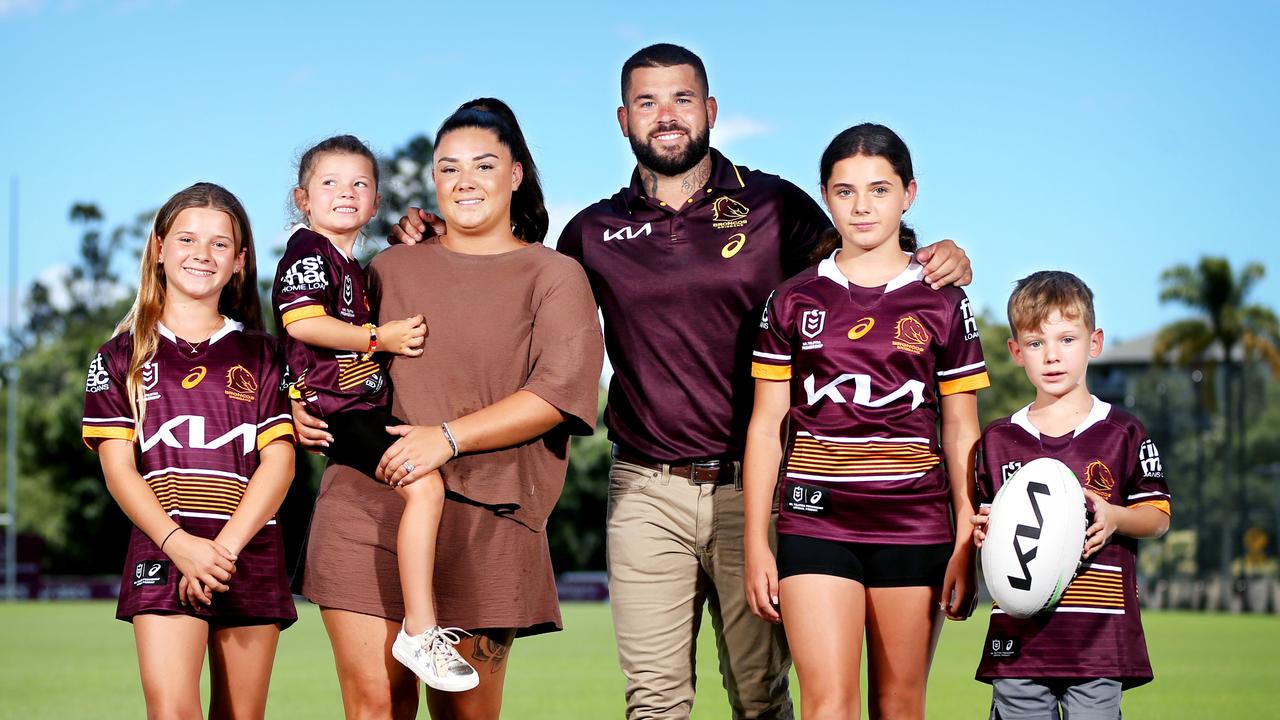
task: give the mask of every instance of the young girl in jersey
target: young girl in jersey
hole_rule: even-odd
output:
[[[200,674],[207,648],[211,673],[210,717],[263,717],[279,632],[297,619],[284,568],[282,533],[273,518],[293,477],[293,427],[280,383],[275,341],[262,330],[253,241],[248,220],[239,200],[218,185],[199,183],[176,194],[160,208],[143,252],[138,297],[113,338],[100,348],[88,371],[82,435],[87,445],[98,452],[109,491],[133,523],[116,617],[133,623],[148,717],[200,716]]]
[[[930,289],[911,254],[917,248],[914,233],[900,222],[917,191],[907,147],[895,133],[881,125],[863,124],[840,133],[825,150],[820,163],[821,192],[836,229],[814,255],[825,259],[779,287],[767,303],[751,367],[757,390],[744,458],[746,590],[753,613],[770,622],[783,622],[798,675],[804,717],[856,717],[860,712],[859,665],[866,635],[871,717],[923,718],[927,674],[943,616],[965,619],[974,598],[973,556],[968,519],[973,513],[972,450],[979,436],[975,390],[989,385],[970,303],[959,288]],[[776,561],[770,546],[770,509],[775,496],[780,502]]]
[[[293,200],[308,224],[295,227],[277,271],[272,297],[278,327],[283,329],[292,386],[291,395],[302,402],[312,414],[324,418],[335,441],[324,451],[334,462],[357,469],[369,477],[384,480],[377,467],[383,455],[397,438],[385,429],[406,424],[389,412],[390,396],[386,370],[372,359],[376,351],[411,357],[422,355],[426,328],[423,315],[374,325],[369,303],[363,270],[353,256],[356,239],[378,210],[378,164],[372,152],[356,137],[344,135],[326,139],[302,154]],[[444,484],[439,472],[431,471],[415,482],[396,485],[405,502],[397,533],[397,557],[405,607],[404,621],[392,653],[432,688],[448,691],[469,690],[479,682],[474,669],[454,650],[458,635],[437,625],[431,592],[436,537],[444,502]],[[405,463],[404,471],[413,471],[412,463]]]

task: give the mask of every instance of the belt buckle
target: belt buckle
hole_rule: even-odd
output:
[[[689,463],[690,471],[690,482],[695,485],[714,485],[718,484],[719,478],[719,473],[723,468],[722,464],[717,460],[711,460],[709,461],[693,462]],[[708,479],[703,480],[698,478],[698,471],[701,470],[708,470],[712,472],[712,476]]]

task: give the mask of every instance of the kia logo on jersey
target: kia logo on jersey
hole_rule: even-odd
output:
[[[816,338],[823,330],[825,323],[825,310],[812,309],[806,311],[802,314],[800,331],[805,337],[812,338]]]
[[[612,233],[607,228],[603,232],[603,241],[605,242],[622,239],[633,239],[651,234],[652,230],[651,223],[646,223],[638,228],[627,226],[616,230]]]

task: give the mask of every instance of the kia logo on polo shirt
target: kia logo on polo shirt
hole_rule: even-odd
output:
[[[618,229],[611,233],[607,228],[603,232],[603,241],[606,242],[613,240],[626,239],[632,239],[648,235],[652,233],[651,223],[646,223],[638,228],[629,226]]]

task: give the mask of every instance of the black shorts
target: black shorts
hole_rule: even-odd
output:
[[[354,468],[372,479],[384,453],[399,437],[386,432],[385,427],[408,424],[384,410],[354,410],[339,413],[324,419],[334,440],[331,446],[324,449],[325,455],[336,463]]]
[[[801,574],[820,574],[846,578],[862,584],[866,587],[907,587],[920,586],[937,587],[942,585],[946,569],[954,548],[954,542],[931,545],[891,545],[842,542],[789,534],[779,534],[778,539],[777,564],[779,579]]]

